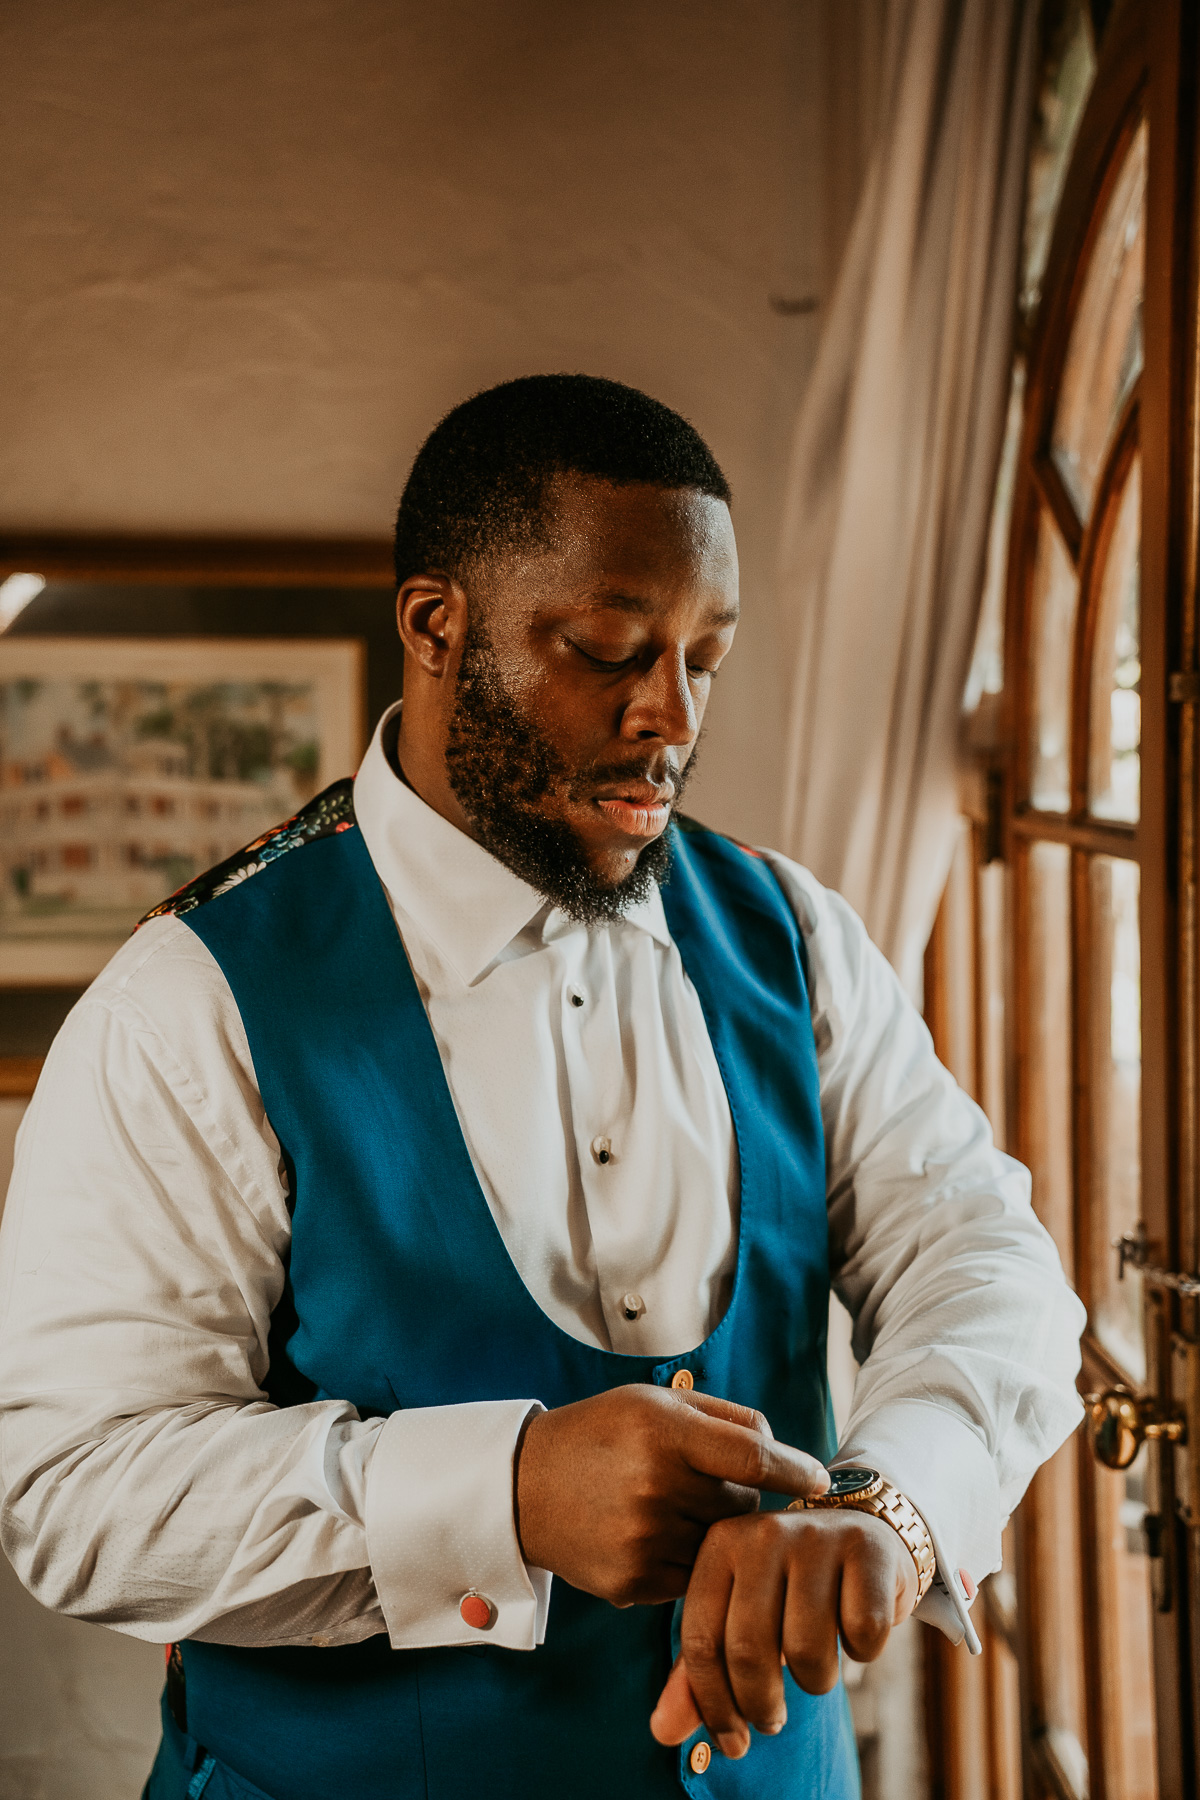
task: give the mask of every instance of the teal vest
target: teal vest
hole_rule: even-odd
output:
[[[267,1115],[277,1133],[291,1182],[292,1238],[286,1288],[273,1320],[267,1393],[279,1405],[333,1397],[352,1402],[363,1416],[472,1400],[535,1397],[553,1408],[631,1381],[665,1385],[685,1366],[699,1389],[759,1407],[778,1435],[826,1460],[831,1451],[825,1344],[829,1286],[823,1133],[803,952],[796,921],[766,862],[690,822],[672,828],[674,862],[662,895],[670,930],[701,1003],[730,1104],[740,1162],[740,1238],[734,1293],[723,1321],[698,1348],[666,1360],[605,1352],[574,1340],[541,1312],[510,1260],[474,1171],[418,990],[343,783],[325,792],[292,822],[168,901],[217,959],[242,1015]],[[809,1697],[787,1677],[788,1727],[731,1763],[714,1750],[706,1772],[693,1773],[689,1756],[702,1731],[677,1750],[655,1744],[647,1722],[672,1660],[673,1608],[616,1609],[555,1579],[545,1644],[529,1653],[492,1646],[393,1652],[384,1636],[353,1647],[249,1650],[195,1642],[184,1644],[188,1751],[177,1786],[171,1771],[183,1740],[163,1746],[150,1794],[265,1794],[279,1800],[459,1800],[472,1793],[498,1800],[678,1800],[681,1786],[695,1797],[848,1800],[859,1791],[844,1691]]]

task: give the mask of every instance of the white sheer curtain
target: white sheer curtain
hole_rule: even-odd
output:
[[[1036,33],[1036,0],[890,0],[880,128],[795,435],[785,506],[780,593],[790,677],[782,847],[850,899],[913,993],[919,993],[922,954],[948,868],[955,830],[959,720],[981,589],[991,501],[1007,399]]]

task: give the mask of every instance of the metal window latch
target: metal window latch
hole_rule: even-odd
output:
[[[1148,1247],[1144,1226],[1140,1224],[1136,1234],[1124,1234],[1112,1242],[1118,1258],[1118,1280],[1124,1280],[1127,1266],[1138,1270],[1147,1285],[1180,1294],[1184,1298],[1200,1298],[1200,1279],[1152,1264],[1148,1259]]]

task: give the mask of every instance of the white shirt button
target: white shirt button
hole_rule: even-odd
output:
[[[645,1310],[644,1303],[640,1295],[631,1291],[623,1294],[621,1303],[625,1318],[630,1321],[635,1320],[643,1314]]]
[[[613,1158],[611,1140],[606,1136],[596,1136],[591,1142],[591,1151],[596,1161],[602,1165],[608,1164]]]
[[[576,990],[570,992],[570,1001],[573,1007],[580,1008],[585,1004],[585,1000],[584,995]]]

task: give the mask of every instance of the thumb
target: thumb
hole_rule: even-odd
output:
[[[670,1746],[681,1743],[703,1723],[693,1695],[681,1656],[673,1667],[650,1719],[651,1733],[659,1743]]]

